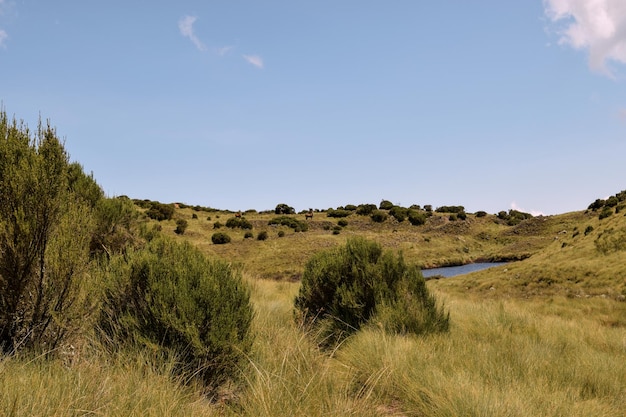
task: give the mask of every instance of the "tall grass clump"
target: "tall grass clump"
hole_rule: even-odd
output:
[[[110,283],[106,291],[98,329],[98,333],[105,346],[116,352],[119,348],[145,348],[159,356],[170,359],[174,356],[179,362],[176,370],[179,375],[198,377],[211,392],[221,384],[235,378],[242,359],[248,351],[252,342],[250,327],[253,316],[249,290],[240,277],[225,262],[210,260],[189,243],[179,243],[164,237],[157,237],[148,243],[144,249],[128,251],[123,257],[116,257],[111,261],[108,272]]]
[[[306,264],[299,293],[295,300],[296,312],[305,323],[320,329],[320,333],[325,339],[325,344],[335,344],[367,324],[377,326],[394,333],[412,333],[416,334],[447,331],[449,326],[449,315],[443,308],[438,306],[435,298],[428,290],[421,272],[416,266],[405,264],[401,254],[397,255],[390,251],[384,252],[380,244],[361,238],[350,238],[344,246],[316,254]]]

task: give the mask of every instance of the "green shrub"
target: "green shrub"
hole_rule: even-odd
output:
[[[287,205],[287,204],[282,203],[277,205],[274,211],[275,214],[282,214],[286,215],[290,214],[294,214],[296,213],[294,208]]]
[[[371,215],[373,211],[377,210],[377,206],[373,204],[362,204],[358,206],[356,210],[356,214],[361,215],[367,216]]]
[[[599,219],[601,220],[610,216],[613,215],[613,210],[611,207],[605,206],[602,210],[599,215]]]
[[[283,230],[279,230],[277,235],[279,236],[277,237],[284,237],[285,235],[285,231]]]
[[[217,232],[212,235],[211,239],[214,245],[215,244],[223,244],[230,243],[231,239],[229,235],[225,233],[219,232]]]
[[[585,230],[584,233],[585,237],[586,236],[594,230],[593,226],[589,225],[588,225]]]
[[[347,210],[339,209],[336,210],[330,209],[327,212],[327,217],[335,218],[339,218],[348,217],[352,212]]]
[[[348,221],[344,219],[341,219],[337,222],[338,226],[342,227],[346,227],[348,225]]]
[[[175,210],[174,205],[170,204],[164,204],[157,202],[152,202],[150,207],[146,213],[149,218],[159,221],[167,220],[171,220]]]
[[[439,213],[452,213],[457,214],[461,212],[464,212],[465,210],[464,206],[440,206],[442,207],[438,207],[435,211]]]
[[[292,217],[286,216],[282,216],[271,219],[268,223],[270,225],[282,225],[287,226],[293,229],[297,232],[303,231],[301,232],[307,231],[309,227],[307,221],[302,221]]]
[[[386,200],[382,200],[378,208],[382,210],[389,210],[395,205],[390,201]]]
[[[257,240],[262,241],[266,240],[268,237],[268,232],[264,230],[264,231],[259,232],[258,237],[257,235]]]
[[[107,280],[110,284],[106,290],[97,333],[104,344],[114,351],[128,347],[146,348],[158,357],[175,358],[178,365],[175,371],[186,379],[199,378],[209,389],[214,389],[221,384],[238,376],[237,372],[250,349],[252,341],[250,327],[253,316],[249,290],[239,276],[224,261],[211,261],[188,242],[178,243],[163,237],[158,237],[141,250],[128,251],[124,256],[117,257],[111,262]]]
[[[379,210],[375,210],[370,216],[370,217],[373,221],[377,223],[381,223],[385,221],[388,217],[388,215],[385,211]]]
[[[487,213],[484,211],[480,211],[476,212],[476,217],[480,218],[482,217],[486,217]]]
[[[219,229],[224,226],[223,225],[221,222],[218,221],[214,223],[213,228],[215,229]]]
[[[244,235],[244,239],[254,238],[253,237],[253,233],[250,231],[246,231]]]
[[[402,256],[383,251],[380,245],[362,238],[350,238],[345,245],[328,251],[318,252],[306,264],[299,293],[295,300],[295,310],[299,318],[306,324],[319,329],[323,344],[331,346],[367,324],[381,326],[387,331],[401,333],[423,333],[449,330],[449,314],[444,312],[443,308],[438,307],[435,299],[427,290],[423,276],[417,266],[405,264]]]
[[[398,222],[402,222],[407,218],[409,209],[398,206],[394,206],[389,210],[389,214],[395,218]]]
[[[408,213],[408,220],[412,225],[417,226],[425,224],[426,220],[426,215],[419,211],[413,210],[409,210]]]
[[[249,230],[253,228],[252,224],[246,219],[244,218],[239,218],[233,217],[228,219],[226,223],[226,227],[232,228],[236,228],[247,229]]]
[[[198,219],[198,215],[196,213],[192,213],[192,219]]]
[[[188,226],[188,224],[187,220],[183,219],[178,219],[176,222],[177,227],[176,225],[175,233],[180,235],[184,234]]]

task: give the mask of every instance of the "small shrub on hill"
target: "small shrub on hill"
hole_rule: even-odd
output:
[[[373,221],[377,223],[381,223],[385,221],[388,217],[388,215],[385,211],[379,210],[375,210],[370,216],[370,217]]]
[[[176,225],[175,233],[180,235],[184,234],[188,226],[188,224],[187,220],[181,219],[177,220],[176,223],[177,227]]]
[[[287,226],[293,229],[297,232],[301,232],[307,231],[309,227],[308,224],[304,221],[299,220],[295,218],[287,216],[281,216],[272,219],[267,223],[270,225],[282,225]]]
[[[246,231],[244,235],[244,239],[248,239],[253,238],[253,233],[250,231]]]
[[[403,222],[407,217],[409,209],[399,206],[394,206],[389,210],[389,214],[393,217],[399,222]]]
[[[465,210],[464,206],[440,206],[442,207],[438,207],[435,211],[439,213],[452,213],[457,214],[461,212],[464,212]]]
[[[219,229],[224,226],[223,225],[221,222],[218,221],[214,223],[213,228],[215,229]]]
[[[164,204],[157,202],[152,202],[146,214],[150,218],[159,221],[167,220],[171,220],[175,210],[173,204]]]
[[[341,219],[337,222],[338,226],[342,227],[346,227],[348,225],[348,221],[344,219]]]
[[[251,230],[253,227],[251,223],[246,219],[244,218],[239,218],[233,217],[228,219],[226,223],[226,227],[233,228],[238,228]]]
[[[601,220],[611,216],[614,213],[612,208],[608,206],[605,206],[600,213],[598,217]]]
[[[217,232],[212,235],[211,239],[213,244],[223,244],[230,243],[231,239],[229,235],[225,233],[219,232]]]
[[[415,266],[406,264],[401,255],[395,255],[389,251],[385,253],[380,245],[362,238],[350,238],[344,246],[327,251],[317,253],[306,264],[299,293],[295,300],[296,315],[306,324],[320,329],[323,344],[331,346],[366,325],[382,326],[385,330],[396,333],[423,333],[447,331],[449,327],[449,314],[439,307],[434,297],[429,292],[419,269]]]
[[[365,216],[369,216],[371,213],[377,209],[377,206],[373,204],[362,204],[358,206],[356,210],[356,214]]]
[[[327,211],[327,216],[333,218],[339,218],[348,217],[352,212],[347,210],[341,209],[339,209],[335,210],[331,209]]]
[[[409,210],[408,215],[408,219],[411,224],[415,226],[417,226],[425,224],[426,220],[426,215],[419,211],[415,210]]]
[[[387,200],[382,200],[378,208],[382,210],[390,210],[394,205],[391,201]]]
[[[287,204],[282,203],[277,205],[274,211],[275,214],[294,214],[296,213],[294,208],[287,205]]]
[[[258,233],[257,240],[262,241],[266,240],[268,237],[268,232],[264,230]]]
[[[486,217],[487,215],[488,214],[484,211],[479,211],[477,212],[476,213],[476,217],[480,218],[482,217]]]
[[[108,273],[110,285],[106,290],[97,333],[104,344],[114,351],[128,346],[146,348],[158,357],[176,359],[177,365],[175,371],[185,379],[198,378],[212,391],[226,381],[237,377],[237,371],[252,345],[252,336],[250,330],[253,314],[250,298],[250,292],[239,275],[235,274],[226,262],[210,260],[189,243],[178,243],[162,237],[150,241],[145,248],[128,252],[112,260]]]

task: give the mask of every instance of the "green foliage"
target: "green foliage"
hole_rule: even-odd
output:
[[[425,224],[426,220],[426,215],[420,211],[414,210],[413,211],[412,209],[408,211],[408,219],[411,224],[415,226],[417,226]]]
[[[277,235],[279,236],[277,237],[284,237],[285,235],[285,231],[283,230],[279,230]]]
[[[257,240],[262,241],[266,240],[268,237],[268,232],[264,230],[260,232],[259,233],[257,236]]]
[[[357,210],[357,206],[352,204],[349,204],[344,207],[344,210],[351,211],[355,211]]]
[[[228,219],[226,223],[226,227],[233,228],[238,228],[251,230],[254,226],[248,220],[244,218],[239,218],[233,217]]]
[[[476,213],[476,217],[480,218],[482,217],[486,217],[487,215],[488,214],[484,211],[479,211],[477,212]]]
[[[295,300],[295,309],[298,316],[307,324],[319,328],[325,344],[332,345],[367,324],[381,326],[387,331],[402,333],[422,333],[434,331],[447,331],[449,324],[449,315],[437,306],[436,300],[428,291],[420,271],[416,266],[404,264],[403,256],[383,251],[380,245],[362,238],[350,238],[344,246],[327,251],[317,253],[306,264],[299,293]]]
[[[465,210],[464,206],[440,206],[442,207],[438,207],[435,211],[439,213],[452,213],[457,214],[465,211]]]
[[[382,210],[389,210],[395,205],[390,201],[386,200],[382,200],[378,208]]]
[[[341,219],[337,222],[338,226],[342,227],[346,227],[348,225],[348,221],[344,219]]]
[[[135,245],[138,243],[137,234],[137,221],[139,213],[136,210],[132,201],[125,196],[114,198],[103,198],[99,200],[95,208],[96,224],[96,228],[92,236],[90,244],[90,250],[93,255],[105,254],[109,257],[114,254],[122,253],[129,245]]]
[[[339,218],[348,217],[352,212],[347,210],[339,209],[336,210],[330,209],[327,212],[327,217],[335,218]]]
[[[152,202],[146,214],[150,218],[159,221],[167,220],[171,220],[173,216],[175,210],[174,205],[170,204],[164,204],[157,202]]]
[[[217,221],[213,224],[213,229],[221,229],[219,228],[223,227],[223,224],[221,222]]]
[[[108,275],[109,286],[106,291],[97,331],[100,338],[112,350],[133,346],[147,349],[164,358],[176,358],[178,362],[177,372],[187,378],[198,377],[211,389],[237,376],[238,368],[251,346],[252,340],[250,327],[253,316],[249,290],[238,275],[224,261],[211,261],[188,242],[178,243],[164,237],[160,237],[150,241],[144,249],[128,251],[124,257],[115,257],[109,266]]]
[[[598,216],[600,220],[604,219],[611,216],[614,212],[612,208],[608,206],[604,206],[604,207]]]
[[[295,214],[295,210],[294,208],[287,205],[287,204],[282,203],[277,205],[274,211],[275,214],[282,214],[286,215],[291,214]]]
[[[287,216],[279,216],[281,217],[276,217],[272,219],[267,223],[270,225],[282,225],[287,226],[293,229],[297,232],[302,232],[307,231],[309,227],[307,223],[304,221],[299,220],[295,218]]]
[[[371,213],[370,217],[373,221],[377,223],[381,223],[388,219],[388,214],[384,211],[380,210],[376,210]]]
[[[67,337],[89,323],[88,313],[92,300],[86,289],[89,282],[88,266],[90,241],[94,232],[93,207],[102,195],[93,181],[82,172],[80,165],[72,165],[62,144],[53,128],[40,122],[34,138],[25,125],[8,119],[3,110],[0,114],[0,351],[13,352],[22,348],[52,351]]]
[[[212,243],[215,244],[226,244],[231,242],[231,239],[229,235],[225,233],[219,232],[215,232],[211,237]]]
[[[394,206],[389,210],[389,214],[393,217],[399,222],[402,222],[407,218],[409,210],[406,208],[398,206]]]
[[[254,238],[253,237],[253,233],[250,231],[246,231],[244,235],[244,239]]]
[[[358,206],[356,210],[356,214],[360,215],[367,216],[371,215],[373,211],[377,210],[377,206],[373,204],[362,204]]]
[[[192,213],[192,219],[198,219],[198,215],[196,213]]]
[[[183,219],[178,219],[176,222],[177,227],[176,225],[175,233],[180,235],[184,234],[188,226],[188,224],[187,220]]]

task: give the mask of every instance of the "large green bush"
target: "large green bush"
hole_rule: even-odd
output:
[[[34,136],[24,124],[9,120],[3,110],[0,114],[0,352],[14,352],[19,349],[30,348],[52,352],[72,334],[89,324],[88,312],[94,295],[89,289],[89,248],[96,224],[93,211],[103,194],[92,178],[84,174],[79,164],[70,164],[68,156],[53,127],[40,123]]]
[[[299,293],[295,300],[295,309],[298,317],[306,324],[317,328],[325,344],[332,345],[340,341],[346,336],[368,324],[380,326],[387,331],[401,333],[424,333],[447,330],[449,325],[449,314],[439,307],[434,297],[427,290],[424,278],[417,266],[406,264],[401,255],[396,255],[389,251],[385,253],[380,245],[362,238],[350,238],[344,246],[316,254],[306,264]]]
[[[105,292],[102,311],[97,329],[101,340],[112,350],[123,348],[147,348],[159,357],[176,358],[179,365],[176,371],[185,377],[198,377],[210,388],[215,388],[226,381],[236,377],[241,362],[251,346],[250,327],[253,315],[249,290],[239,274],[235,273],[226,262],[210,260],[188,242],[179,243],[161,236],[151,240],[144,249],[128,251],[123,257],[116,257],[111,261],[108,272],[109,286]]]
[[[272,219],[268,221],[268,225],[282,225],[287,226],[293,229],[297,232],[303,232],[307,231],[309,227],[307,222],[299,220],[293,217],[287,216],[280,216]]]

